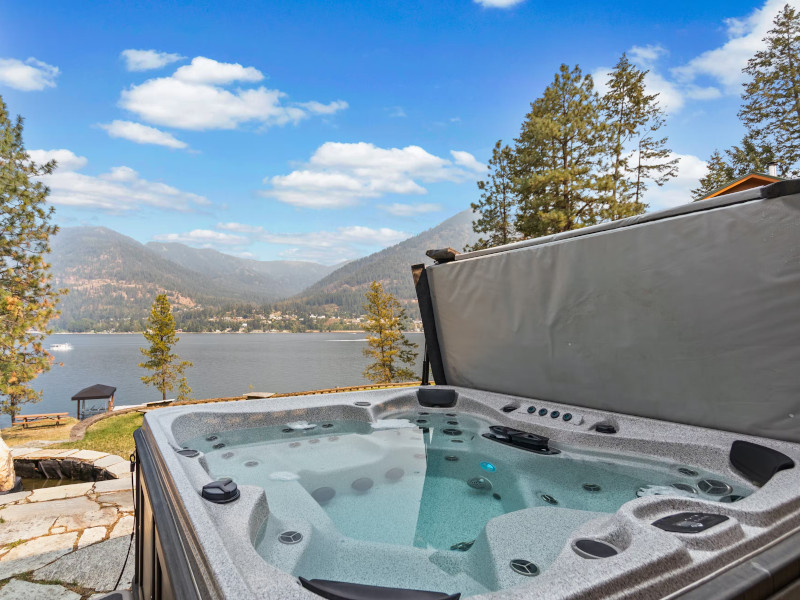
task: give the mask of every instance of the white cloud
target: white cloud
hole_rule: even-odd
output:
[[[169,64],[183,59],[184,57],[178,54],[174,54],[152,50],[145,50],[127,49],[122,51],[121,56],[125,62],[128,71],[143,71],[161,68]]]
[[[236,81],[249,82],[257,82],[264,79],[264,75],[258,70],[253,67],[245,67],[237,63],[223,63],[203,57],[195,57],[190,64],[177,69],[172,77],[186,83],[220,85],[232,83]]]
[[[658,59],[667,54],[667,50],[659,45],[654,45],[638,46],[634,45],[627,53],[630,60],[641,68],[649,69],[653,67]]]
[[[648,93],[657,93],[659,103],[666,113],[673,114],[682,109],[685,104],[685,92],[673,83],[654,70],[652,70],[645,75],[644,83]]]
[[[48,200],[52,204],[70,206],[93,208],[114,212],[130,211],[144,207],[150,207],[180,211],[190,211],[193,207],[211,204],[205,197],[180,190],[164,183],[145,180],[134,170],[126,166],[113,167],[108,172],[95,176],[77,172],[89,163],[86,158],[78,156],[68,150],[32,150],[27,153],[38,164],[55,158],[60,164],[53,174],[41,177],[51,190]]]
[[[322,115],[330,115],[342,110],[347,109],[349,105],[347,102],[339,100],[340,101],[335,101],[325,104],[315,101],[299,103],[297,106],[304,108],[313,114]]]
[[[21,91],[37,91],[56,86],[55,79],[59,73],[59,68],[48,64],[31,57],[24,62],[14,58],[0,58],[0,83]]]
[[[232,231],[242,233],[260,233],[264,231],[264,228],[260,226],[256,226],[233,222],[223,223],[225,222],[221,222],[217,224],[217,228],[228,231]]]
[[[519,4],[525,0],[474,0],[474,2],[488,8],[509,8],[518,4]]]
[[[126,139],[141,144],[151,144],[180,149],[187,148],[187,144],[168,133],[160,130],[156,128],[129,121],[115,120],[108,124],[100,124],[100,127],[106,130],[111,137]]]
[[[333,231],[322,231],[306,233],[264,233],[260,239],[268,243],[292,246],[281,253],[281,256],[294,259],[311,260],[332,264],[362,256],[374,250],[390,246],[410,237],[409,233],[387,228],[376,229],[360,226],[345,226]]]
[[[389,118],[406,118],[407,115],[402,106],[396,106],[389,109]]]
[[[176,233],[160,234],[153,236],[154,241],[171,242],[176,242],[195,246],[212,247],[215,245],[238,246],[244,245],[250,243],[247,237],[237,235],[202,229],[196,229],[189,232],[183,233]]]
[[[203,57],[195,57],[190,64],[180,67],[170,77],[154,78],[133,86],[121,93],[120,106],[137,115],[143,120],[158,125],[190,130],[233,129],[251,121],[264,127],[296,123],[313,115],[330,115],[348,107],[347,103],[339,100],[326,104],[315,101],[300,103],[288,103],[284,92],[263,87],[227,89],[223,86],[237,82],[250,83],[261,81],[265,76],[253,67],[244,67],[240,64],[224,63]]]
[[[57,160],[58,170],[77,170],[85,166],[89,161],[84,157],[78,156],[66,149],[55,149],[53,150],[29,150],[28,153],[31,159],[37,164],[42,165],[52,160]]]
[[[650,183],[644,198],[649,205],[649,210],[657,210],[688,203],[692,201],[691,190],[698,187],[700,178],[706,175],[707,163],[696,156],[688,154],[679,154],[673,153],[667,159],[679,158],[677,177],[670,179],[662,188]]]
[[[401,217],[406,217],[433,212],[440,211],[442,208],[440,204],[432,203],[424,203],[410,204],[394,203],[390,205],[379,205],[379,208],[393,215]]]
[[[722,96],[722,92],[717,88],[712,86],[705,87],[690,85],[685,87],[685,94],[687,98],[698,100],[710,100],[718,98]]]
[[[450,152],[453,157],[456,164],[477,173],[483,173],[486,169],[486,165],[481,163],[470,153],[463,151],[452,151]]]
[[[685,104],[687,99],[704,101],[719,98],[724,94],[739,95],[745,76],[741,73],[748,61],[756,52],[764,47],[763,39],[772,27],[774,17],[785,4],[787,0],[767,0],[764,5],[743,19],[731,18],[725,20],[728,40],[721,46],[704,52],[682,65],[669,69],[669,76],[659,71],[659,61],[669,52],[659,45],[633,46],[628,52],[628,57],[637,67],[651,71],[646,75],[645,83],[649,93],[658,93],[660,103],[667,113],[677,113]],[[598,90],[601,94],[607,89],[606,84],[610,68],[603,67],[594,71],[593,75]],[[790,4],[800,8],[798,0],[793,0]]]
[[[684,65],[672,69],[672,73],[681,82],[687,85],[705,77],[721,87],[728,94],[740,94],[741,85],[745,78],[741,72],[755,52],[763,48],[763,39],[773,25],[772,21],[781,8],[786,4],[786,0],[768,0],[765,4],[744,18],[732,18],[726,20],[728,41],[720,47],[704,52]],[[800,6],[795,0],[788,3],[796,7]]]
[[[472,169],[477,162],[472,155],[465,152],[454,152],[455,162],[431,154],[418,146],[408,146],[404,148],[380,148],[368,143],[343,143],[327,142],[318,148],[305,166],[286,175],[268,177],[263,181],[272,187],[261,194],[292,205],[313,208],[337,208],[354,205],[364,198],[376,198],[388,194],[424,194],[428,192],[419,182],[439,182],[444,181],[459,182],[475,178],[473,173],[461,167],[465,165]]]

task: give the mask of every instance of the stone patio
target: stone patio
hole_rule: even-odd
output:
[[[116,479],[47,488],[0,496],[0,600],[94,600],[114,590],[130,590],[134,566],[134,549],[131,545],[134,522],[132,485],[128,461],[108,454],[74,450],[52,452],[77,461],[84,461],[94,467],[107,469]],[[18,455],[40,452],[34,458],[51,459],[51,455],[39,449],[18,449]]]

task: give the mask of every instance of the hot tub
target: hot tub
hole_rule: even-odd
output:
[[[470,598],[548,599],[649,598],[787,600],[800,597],[800,369],[800,181],[795,180],[575,231],[463,255],[448,249],[429,252],[437,264],[412,267],[425,334],[426,358],[436,386],[165,408],[149,413],[136,437],[138,458],[136,591],[140,598],[327,598],[392,600]]]
[[[142,521],[173,522],[177,539],[167,546],[148,528],[140,529],[137,579],[146,599],[173,586],[175,598],[314,598],[300,583],[302,577],[310,589],[334,590],[342,599],[375,587],[436,592],[442,597],[533,598],[662,598],[688,587],[787,537],[800,527],[800,470],[789,466],[800,460],[800,445],[468,389],[436,387],[432,391],[453,394],[448,406],[424,406],[431,389],[406,389],[248,401],[235,404],[168,408],[147,414],[136,447],[146,470],[138,492]],[[770,449],[786,459],[772,477],[760,485],[730,462],[734,442]],[[220,497],[203,493],[203,486],[229,478],[232,482]],[[536,443],[517,444],[502,435],[509,430],[534,434]],[[183,570],[187,579],[177,588],[173,577]]]

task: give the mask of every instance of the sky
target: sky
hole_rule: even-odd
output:
[[[680,160],[678,177],[645,195],[651,211],[687,202],[711,152],[738,143],[745,131],[738,121],[743,65],[760,47],[773,18],[787,0],[662,3],[584,0],[562,3],[521,0],[214,2],[0,2],[0,92],[11,113],[25,117],[25,145],[34,161],[58,160],[58,171],[46,178],[57,225],[107,226],[141,242],[173,241],[261,260],[308,260],[331,264],[369,254],[429,228],[466,208],[480,196],[475,182],[484,176],[495,141],[513,142],[531,102],[543,92],[562,63],[579,66],[602,88],[608,71],[625,51],[636,65],[650,71],[645,82],[666,109],[669,147]]]

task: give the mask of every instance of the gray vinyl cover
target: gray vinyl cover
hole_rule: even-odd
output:
[[[456,261],[428,267],[435,321],[448,385],[455,385],[791,441],[800,443],[800,193],[763,200],[758,189],[579,231],[479,253],[460,255]]]

